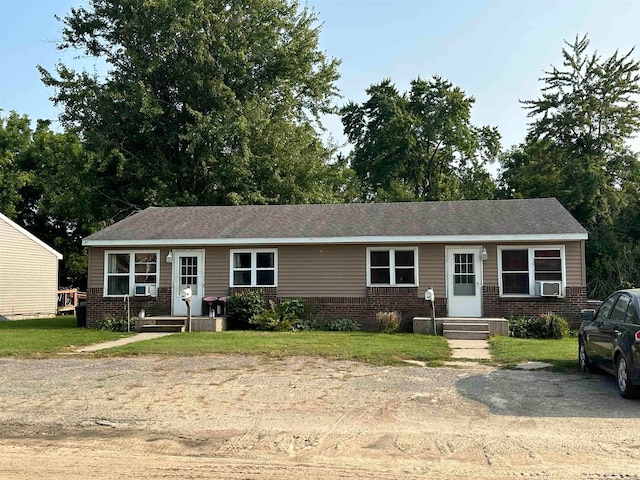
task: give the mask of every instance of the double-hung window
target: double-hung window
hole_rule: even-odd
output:
[[[141,294],[146,295],[156,296],[157,292],[159,276],[159,251],[106,251],[105,256],[105,275],[104,296],[112,296],[135,295],[143,289]]]
[[[277,286],[277,249],[261,249],[259,250],[231,250],[230,261],[230,287],[273,287]]]
[[[564,247],[512,247],[498,247],[499,258],[500,286],[501,295],[512,295],[531,296],[536,294],[536,282],[551,281],[563,283],[565,266],[564,253]]]
[[[418,286],[418,271],[418,251],[417,247],[388,248],[378,247],[367,248],[367,286]]]

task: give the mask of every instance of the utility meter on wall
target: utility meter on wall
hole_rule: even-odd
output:
[[[434,292],[432,288],[430,288],[425,291],[425,300],[428,301],[434,301],[435,297],[435,296]]]

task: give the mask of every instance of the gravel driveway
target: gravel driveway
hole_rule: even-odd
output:
[[[508,479],[518,478],[599,479],[640,479],[640,402],[620,399],[610,376],[497,370],[473,364],[463,368],[379,367],[305,357],[281,359],[221,355],[189,358],[152,357],[105,359],[78,357],[42,360],[0,359],[0,479],[84,479],[88,478],[227,479],[343,479],[350,478],[383,479]]]

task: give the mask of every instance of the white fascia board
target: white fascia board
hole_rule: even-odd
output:
[[[14,222],[4,215],[0,213],[0,219],[6,222],[10,226],[16,230],[23,235],[27,237],[31,240],[51,253],[59,260],[63,260],[63,255],[26,230]]]
[[[537,242],[586,240],[588,236],[587,232],[578,234],[544,234],[540,235],[532,234],[508,235],[469,235],[451,236],[447,235],[429,236],[369,236],[335,237],[261,238],[204,239],[172,239],[116,240],[83,240],[83,246],[104,247],[116,247],[177,246],[225,246],[248,245],[299,245],[322,244],[388,244],[411,243],[443,243],[516,242]]]

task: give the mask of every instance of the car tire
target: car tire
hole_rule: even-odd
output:
[[[623,355],[620,355],[616,363],[616,377],[618,390],[621,396],[628,399],[637,398],[640,394],[640,386],[633,385],[629,375],[627,363]]]
[[[579,346],[578,357],[579,363],[579,367],[582,372],[588,373],[593,371],[593,366],[587,355],[586,348],[583,340],[579,340],[578,344]]]

